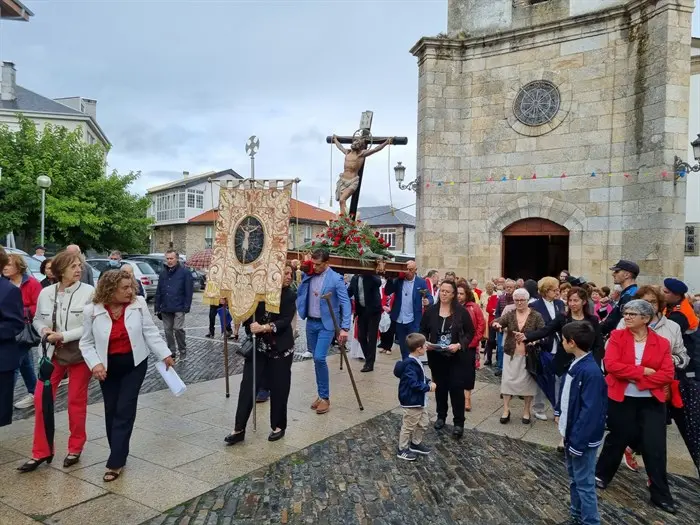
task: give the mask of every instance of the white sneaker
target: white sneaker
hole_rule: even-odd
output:
[[[534,415],[536,419],[543,421],[547,421],[548,419],[547,415],[545,413],[541,412],[535,412]]]
[[[302,356],[303,359],[308,359],[313,358],[313,354],[311,352],[307,351],[303,353]]]
[[[34,404],[34,395],[30,394],[20,400],[16,403],[15,402],[14,407],[17,409],[24,409],[32,407]]]
[[[59,387],[68,385],[69,381],[69,378],[64,378],[66,379],[61,380],[58,386],[60,386]]]

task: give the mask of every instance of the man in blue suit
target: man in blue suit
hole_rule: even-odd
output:
[[[396,324],[396,336],[399,341],[400,348],[403,360],[408,358],[410,351],[405,341],[408,334],[418,332],[422,317],[423,307],[433,303],[433,298],[431,294],[427,293],[429,289],[427,283],[424,279],[417,276],[417,264],[412,260],[407,262],[405,274],[398,278],[387,280],[385,291],[386,295],[394,294],[395,298],[390,317]]]
[[[546,324],[551,323],[557,315],[565,313],[565,305],[563,301],[555,298],[559,287],[559,281],[553,277],[543,277],[538,283],[538,290],[540,297],[531,303],[529,306],[540,314]],[[540,420],[548,420],[545,413],[546,395],[539,387],[532,406],[535,417]],[[554,354],[558,351],[564,352],[558,333],[553,336],[545,339],[540,342],[541,350],[547,352]],[[555,392],[559,393],[559,380],[556,381]]]
[[[347,340],[351,322],[351,304],[343,277],[329,267],[329,252],[318,248],[311,255],[311,269],[307,266],[297,292],[297,311],[300,318],[306,320],[306,334],[308,351],[313,354],[317,384],[318,396],[310,408],[320,414],[326,414],[330,408],[329,393],[329,374],[326,358],[331,344],[335,336],[335,329],[327,301],[321,297],[330,292],[331,307],[340,326],[338,342],[343,345]]]

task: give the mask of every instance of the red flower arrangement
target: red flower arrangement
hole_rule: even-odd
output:
[[[329,222],[326,230],[319,233],[314,240],[301,249],[308,249],[322,247],[326,247],[331,255],[360,259],[365,259],[381,257],[386,258],[393,258],[393,254],[388,249],[388,245],[380,235],[380,233],[361,221],[353,219],[347,216],[341,216],[338,220]]]

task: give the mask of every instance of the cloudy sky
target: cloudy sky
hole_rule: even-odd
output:
[[[109,155],[110,166],[120,171],[139,170],[144,174],[136,186],[137,191],[180,177],[183,170],[193,173],[231,168],[248,177],[251,164],[243,149],[247,138],[255,133],[262,144],[256,160],[256,177],[301,178],[300,198],[309,202],[328,201],[330,190],[330,146],[325,144],[326,134],[353,134],[364,110],[374,110],[373,134],[409,136],[409,147],[391,147],[391,168],[400,160],[407,166],[406,180],[414,178],[417,110],[417,64],[409,49],[422,35],[434,35],[446,29],[447,0],[389,1],[151,0],[22,0],[35,14],[28,24],[8,23],[0,24],[0,58],[16,63],[18,84],[48,97],[79,96],[97,99],[97,119],[114,146]],[[388,154],[384,151],[368,160],[360,205],[389,204]],[[414,194],[398,189],[391,169],[392,196],[395,207],[414,203]],[[333,184],[342,169],[341,153],[336,150],[333,159]]]
[[[108,162],[120,171],[139,170],[144,174],[134,189],[138,192],[181,176],[183,169],[193,173],[232,168],[247,177],[250,163],[244,152],[245,140],[254,133],[262,140],[255,171],[258,177],[301,178],[300,197],[310,203],[329,198],[331,177],[334,183],[342,167],[340,153],[336,151],[330,168],[330,148],[323,139],[329,134],[351,134],[357,129],[362,110],[374,110],[374,134],[406,135],[410,146],[385,150],[367,162],[361,205],[389,204],[389,176],[394,206],[411,205],[414,194],[398,190],[390,169],[400,159],[407,167],[407,180],[413,179],[416,159],[417,64],[408,51],[422,35],[435,35],[446,28],[447,0],[246,0],[23,0],[35,14],[29,23],[0,23],[0,58],[16,62],[18,83],[47,97],[80,96],[98,99],[97,118],[113,144]],[[700,34],[700,10],[695,10],[695,35]]]

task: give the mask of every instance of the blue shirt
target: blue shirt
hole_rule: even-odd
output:
[[[310,281],[309,286],[309,294],[308,317],[321,318],[320,304],[324,281],[328,268],[325,269],[323,273],[313,276]]]
[[[410,281],[404,280],[401,293],[402,293],[402,299],[400,312],[396,323],[405,324],[409,324],[414,321],[413,300],[413,293],[415,278]]]

